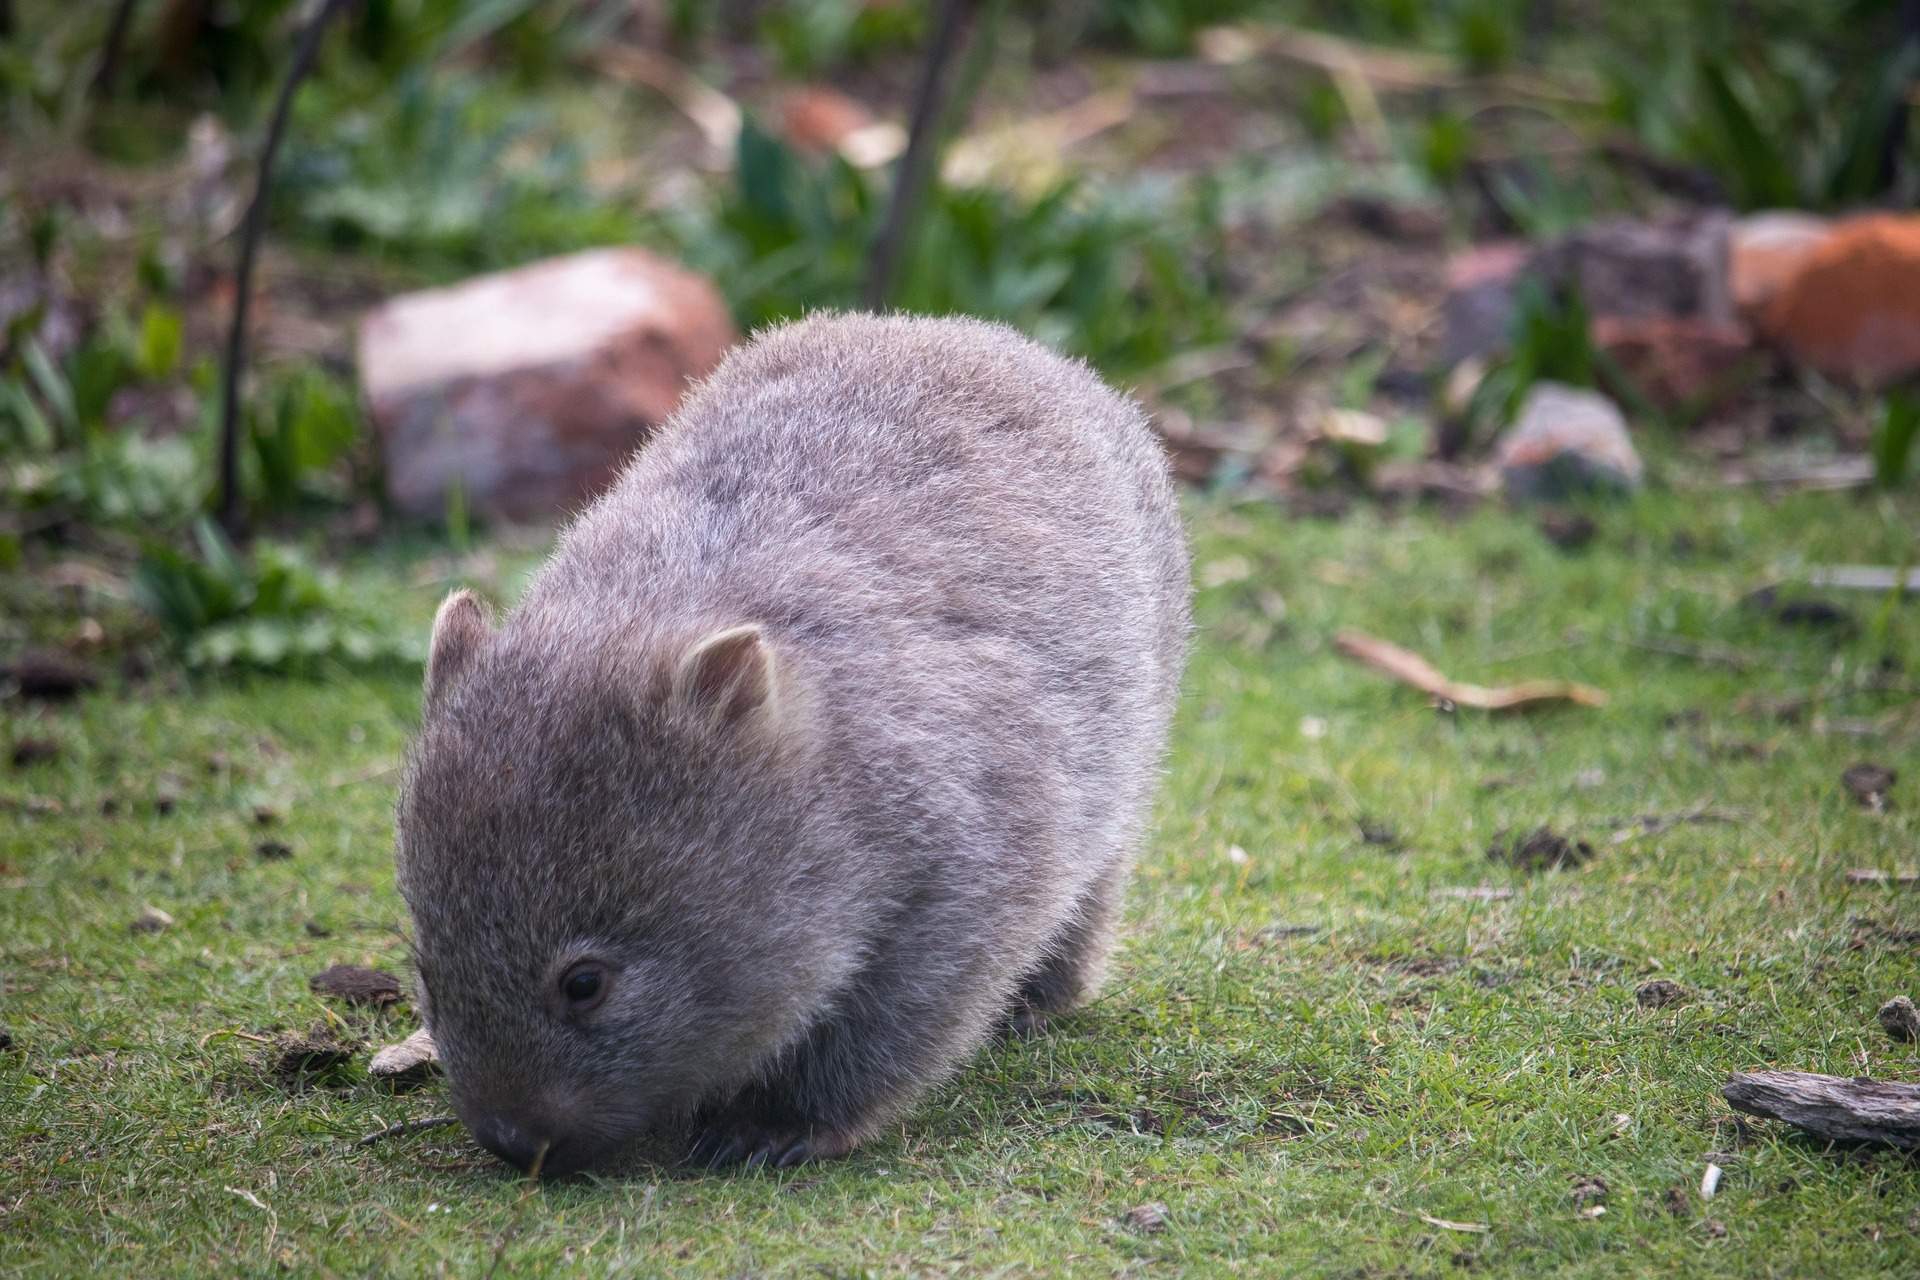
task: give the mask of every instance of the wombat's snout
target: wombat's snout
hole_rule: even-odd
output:
[[[475,1113],[465,1117],[468,1129],[481,1145],[522,1171],[531,1172],[537,1169],[542,1176],[556,1176],[577,1170],[590,1162],[598,1146],[578,1135],[570,1135],[563,1126],[537,1113],[528,1112],[519,1114],[493,1113]]]

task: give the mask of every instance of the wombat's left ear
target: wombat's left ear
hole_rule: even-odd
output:
[[[490,628],[486,607],[471,590],[461,589],[450,594],[441,605],[433,622],[425,680],[426,703],[430,707],[446,696],[470,667],[489,636]]]

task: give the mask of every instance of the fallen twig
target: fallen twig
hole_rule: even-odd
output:
[[[1419,655],[1376,637],[1350,630],[1337,633],[1333,642],[1341,652],[1432,696],[1455,705],[1495,711],[1524,709],[1543,704],[1564,702],[1593,707],[1604,706],[1609,699],[1603,691],[1574,682],[1558,680],[1533,680],[1505,686],[1487,687],[1450,680]]]
[[[1509,887],[1484,885],[1475,886],[1447,886],[1433,890],[1433,897],[1482,902],[1505,901],[1515,897],[1515,890]]]
[[[1732,465],[1724,470],[1719,479],[1720,484],[1731,486],[1753,485],[1803,491],[1841,490],[1864,487],[1873,482],[1875,474],[1873,460],[1863,455],[1851,455],[1832,459],[1769,461]]]
[[[1920,872],[1909,871],[1891,872],[1877,869],[1861,868],[1853,868],[1844,873],[1847,883],[1864,885],[1868,884],[1895,887],[1911,887],[1920,886]]]
[[[452,1115],[445,1115],[398,1123],[367,1134],[356,1140],[355,1147],[366,1147],[389,1138],[405,1136],[460,1124],[459,1117]]]
[[[1215,27],[1199,33],[1196,43],[1201,56],[1211,62],[1230,65],[1265,56],[1317,68],[1331,76],[1358,75],[1379,89],[1413,92],[1480,87],[1498,93],[1555,102],[1599,103],[1603,96],[1599,85],[1589,77],[1559,74],[1551,79],[1519,73],[1473,76],[1462,71],[1456,59],[1443,55],[1387,48],[1277,24],[1249,24],[1233,27]]]
[[[1738,1111],[1784,1121],[1815,1136],[1832,1141],[1866,1143],[1909,1149],[1920,1147],[1920,1086],[1880,1081],[1859,1077],[1850,1079],[1813,1073],[1771,1070],[1733,1075],[1723,1087],[1723,1096]]]
[[[1694,809],[1675,814],[1642,814],[1621,823],[1610,839],[1611,844],[1618,845],[1642,836],[1657,834],[1677,826],[1692,824],[1737,824],[1741,819],[1739,815],[1702,805]]]
[[[1622,636],[1623,642],[1633,648],[1712,665],[1720,665],[1736,671],[1744,671],[1752,668],[1760,661],[1755,657],[1726,645],[1692,642],[1669,636],[1628,636]]]
[[[1920,569],[1898,569],[1884,566],[1840,565],[1815,568],[1809,571],[1806,584],[1812,587],[1876,592],[1920,593]]]

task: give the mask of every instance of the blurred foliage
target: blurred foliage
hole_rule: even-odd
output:
[[[1609,113],[1659,153],[1698,163],[1720,180],[1732,202],[1741,207],[1838,207],[1885,193],[1893,178],[1887,146],[1897,120],[1914,110],[1908,93],[1920,68],[1920,47],[1901,36],[1897,0],[1859,0],[1816,7],[1774,0],[1735,7],[1691,1],[1643,15],[1644,23],[1610,23],[1598,62],[1610,91]],[[1915,158],[1910,136],[1899,151],[1910,170]]]
[[[1896,488],[1911,476],[1916,441],[1920,439],[1920,398],[1909,392],[1897,391],[1886,399],[1871,439],[1869,451],[1874,464],[1876,483],[1883,488]]]
[[[911,55],[926,31],[926,7],[907,3],[876,4],[863,0],[813,0],[809,3],[767,5],[761,12],[758,25],[760,37],[787,75],[817,77],[843,67],[865,64],[889,55]]]
[[[330,583],[286,549],[263,543],[244,555],[231,546],[210,520],[201,520],[194,529],[194,555],[157,541],[148,545],[133,577],[135,599],[165,630],[183,659],[189,666],[254,668],[273,671],[307,669],[324,661],[358,663],[420,660],[413,648],[384,634],[374,622],[345,606]]]
[[[936,185],[929,191],[895,301],[902,309],[933,314],[966,313],[1003,319],[1115,372],[1139,371],[1184,347],[1218,339],[1225,323],[1219,293],[1194,257],[1218,238],[1208,201],[1198,193],[1170,220],[1136,200],[1106,197],[1071,179],[1030,200],[994,188]],[[685,223],[679,233],[689,258],[716,275],[744,326],[753,327],[818,308],[856,306],[882,210],[880,183],[836,157],[816,162],[750,123],[741,134],[735,180],[710,213]]]
[[[304,93],[273,193],[277,224],[334,248],[377,252],[429,270],[472,270],[597,244],[629,242],[646,234],[649,221],[631,205],[596,192],[587,172],[588,154],[553,118],[472,78],[412,73],[372,100],[320,83]]]

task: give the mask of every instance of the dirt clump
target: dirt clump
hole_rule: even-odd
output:
[[[350,1004],[383,1007],[397,1003],[402,998],[402,988],[398,978],[383,971],[349,964],[334,964],[309,979],[309,987],[317,994],[342,1000]]]

